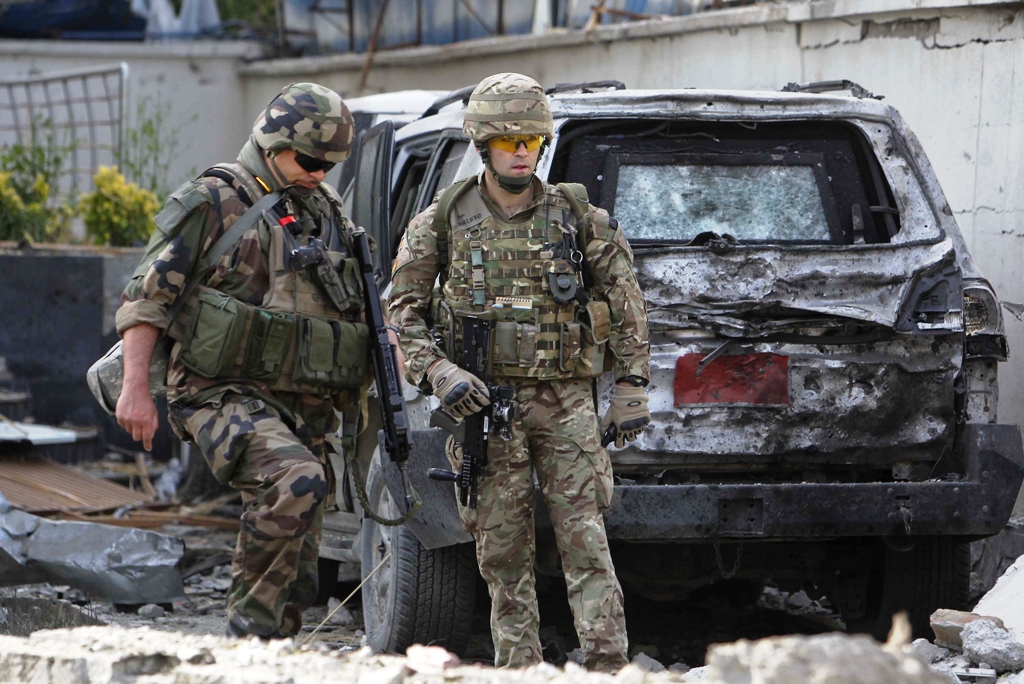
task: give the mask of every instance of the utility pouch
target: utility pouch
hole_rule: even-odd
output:
[[[560,339],[560,344],[559,367],[561,371],[568,372],[574,370],[580,357],[581,327],[580,323],[574,321],[562,323]]]
[[[330,325],[333,331],[335,340],[334,355],[334,366],[330,374],[331,386],[342,389],[354,389],[362,386],[368,369],[370,332],[368,326],[360,322],[332,321]]]
[[[296,383],[304,383],[317,386],[329,386],[330,376],[334,362],[335,340],[331,324],[325,320],[309,317],[299,317],[299,330],[298,351],[293,376]]]
[[[284,360],[295,336],[296,320],[293,315],[262,310],[255,310],[247,341],[242,373],[244,377],[269,382],[275,382],[282,374]]]
[[[325,259],[317,264],[315,272],[318,282],[339,312],[345,314],[359,311],[362,306],[358,261],[353,258],[337,259],[335,253],[331,253],[331,258]]]
[[[500,321],[496,323],[495,332],[495,341],[496,347],[495,354],[497,363],[504,364],[515,365],[519,365],[519,325],[511,321]]]
[[[183,364],[198,375],[210,379],[224,376],[231,370],[244,335],[247,307],[237,299],[212,289],[207,288],[199,294],[189,328],[184,340],[180,357]]]
[[[574,371],[574,376],[578,378],[588,378],[600,376],[604,372],[605,359],[610,331],[610,311],[607,303],[592,298],[585,307],[586,321],[581,322],[581,342],[580,357]]]

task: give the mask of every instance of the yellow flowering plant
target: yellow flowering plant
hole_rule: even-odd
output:
[[[157,196],[152,192],[127,181],[116,166],[100,167],[94,178],[95,191],[83,194],[79,203],[79,209],[84,221],[87,233],[96,245],[126,246],[146,244],[153,230],[152,218],[160,208]]]

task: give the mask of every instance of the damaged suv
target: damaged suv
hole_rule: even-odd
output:
[[[1024,475],[1024,454],[1017,426],[997,423],[997,364],[1008,356],[998,299],[974,265],[925,153],[895,110],[856,88],[852,97],[817,92],[638,91],[603,86],[552,90],[556,134],[536,173],[549,182],[583,182],[593,203],[615,215],[635,251],[635,269],[648,303],[652,357],[650,407],[655,424],[639,440],[611,453],[616,491],[605,518],[616,569],[624,588],[652,600],[671,600],[723,579],[755,596],[768,578],[784,590],[827,598],[851,629],[885,632],[893,611],[907,609],[918,632],[936,607],[962,607],[968,591],[970,541],[994,534],[1007,522]],[[447,467],[443,433],[427,424],[435,399],[406,384],[414,449],[405,471],[425,505],[405,527],[382,527],[363,514],[352,473],[338,469],[347,509],[327,514],[324,555],[361,564],[364,614],[369,643],[378,650],[402,651],[411,643],[438,643],[458,652],[467,642],[477,578],[471,540],[458,523],[453,486],[426,478],[429,467]],[[466,90],[454,93],[396,132],[388,121],[364,132],[354,176],[353,215],[377,239],[376,265],[385,284],[404,228],[447,184],[482,171],[480,158],[461,132]],[[401,479],[370,431],[355,446],[373,510],[394,517],[406,510]],[[537,573],[561,578],[549,521],[539,496]],[[597,399],[606,406],[611,392],[610,376],[597,383]]]

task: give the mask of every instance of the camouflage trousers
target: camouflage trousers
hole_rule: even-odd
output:
[[[534,522],[535,498],[534,472],[551,516],[576,630],[584,655],[584,664],[588,669],[616,670],[627,664],[627,642],[622,593],[612,565],[602,513],[609,503],[613,485],[609,455],[600,444],[590,382],[585,380],[515,383],[516,414],[510,442],[493,436],[489,440],[487,469],[480,485],[477,509],[459,508],[463,524],[475,536],[478,567],[487,584],[492,604],[490,623],[497,667],[523,667],[542,662],[534,568],[536,545]],[[449,457],[456,469],[461,457],[460,449],[449,440]]]
[[[330,467],[326,465],[323,436],[312,436],[300,424],[293,432],[276,411],[260,400],[228,393],[218,403],[195,407],[176,408],[177,417],[194,439],[217,479],[241,491],[244,511],[233,559],[231,586],[227,597],[228,633],[256,635],[262,637],[293,636],[299,632],[303,612],[314,602],[318,589],[317,563],[323,516],[322,504],[328,496]]]

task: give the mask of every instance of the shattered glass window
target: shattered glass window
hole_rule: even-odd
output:
[[[616,216],[630,240],[688,240],[703,232],[727,233],[742,241],[830,241],[831,236],[813,167],[803,165],[677,165],[623,164],[619,166],[615,203]]]

